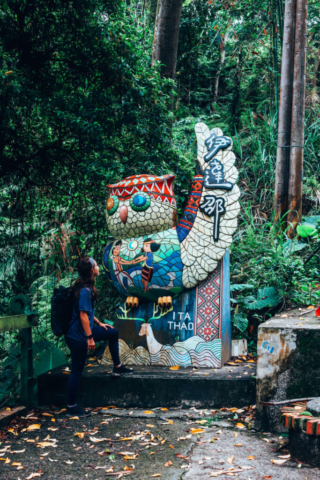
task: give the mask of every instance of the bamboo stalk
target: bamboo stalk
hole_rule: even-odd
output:
[[[286,0],[285,8],[284,23],[283,45],[282,52],[281,75],[279,114],[278,141],[276,171],[275,197],[274,199],[275,217],[277,221],[283,218],[287,212],[288,208],[288,195],[289,175],[290,153],[291,118],[292,102],[293,71],[294,39],[294,29],[296,6],[296,0]]]
[[[291,139],[289,176],[288,197],[288,223],[291,225],[288,234],[292,238],[294,234],[294,228],[301,219],[302,213],[302,186],[303,164],[304,142],[305,95],[306,61],[307,15],[307,0],[297,0],[296,15],[295,44],[294,60],[293,83],[292,112]]]

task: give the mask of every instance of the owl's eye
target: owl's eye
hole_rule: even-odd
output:
[[[150,205],[151,201],[149,195],[146,194],[141,192],[140,194],[139,192],[135,194],[130,198],[130,205],[134,211],[143,211],[147,210]]]
[[[114,195],[110,197],[107,202],[107,212],[109,216],[114,214],[118,208],[119,204],[119,200],[117,196]]]

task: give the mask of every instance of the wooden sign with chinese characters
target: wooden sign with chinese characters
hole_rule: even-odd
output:
[[[106,247],[103,258],[104,269],[118,291],[126,299],[120,306],[115,324],[120,336],[121,362],[129,364],[221,366],[231,354],[231,333],[229,291],[229,263],[228,248],[232,242],[232,236],[237,226],[239,189],[235,184],[238,176],[230,137],[224,137],[219,129],[209,130],[205,124],[200,123],[195,126],[198,144],[198,160],[189,198],[185,211],[181,219],[177,222],[176,207],[173,186],[174,176],[137,175],[109,186],[109,198],[107,202],[107,223],[116,240]],[[107,364],[112,361],[107,348],[104,360]]]

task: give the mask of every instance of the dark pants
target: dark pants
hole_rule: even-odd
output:
[[[65,336],[66,342],[71,352],[72,365],[71,368],[71,374],[69,378],[67,395],[68,397],[68,402],[67,404],[71,406],[76,404],[76,398],[82,373],[86,362],[88,348],[87,341],[81,342],[67,336]],[[108,328],[107,330],[102,327],[94,326],[92,330],[93,338],[95,342],[100,341],[109,341],[109,347],[113,362],[115,366],[120,365],[119,353],[118,332],[116,329]]]

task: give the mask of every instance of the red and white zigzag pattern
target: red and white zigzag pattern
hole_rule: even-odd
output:
[[[108,185],[110,196],[115,195],[120,199],[124,200],[131,197],[134,194],[138,192],[144,192],[154,197],[155,200],[166,203],[175,207],[176,205],[176,201],[174,197],[173,189],[174,175],[166,175],[161,177],[142,175],[128,177],[128,178],[116,184]]]
[[[202,338],[207,342],[220,338],[221,308],[222,274],[221,276],[221,262],[219,262],[217,268],[208,277],[205,281],[198,286],[196,290],[195,309],[195,335],[196,335]]]

